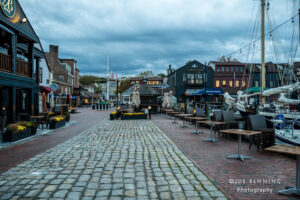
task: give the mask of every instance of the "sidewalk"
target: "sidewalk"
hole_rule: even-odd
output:
[[[158,200],[197,200],[201,199],[212,200],[226,200],[225,196],[211,182],[151,120],[103,120],[95,126],[65,142],[43,153],[37,155],[0,175],[0,195],[2,199],[17,199],[21,198],[36,199],[76,200],[83,199],[87,200],[94,199],[104,200],[108,199],[115,200],[145,200],[149,199]]]
[[[85,131],[95,125],[103,119],[108,118],[110,111],[96,111],[89,108],[77,108],[78,113],[74,114],[71,114],[71,123],[69,125],[50,132],[43,132],[36,136],[13,143],[9,144],[1,143],[2,149],[0,149],[0,173],[1,173],[27,160],[36,155],[56,146]]]
[[[285,186],[295,186],[296,182],[296,160],[281,154],[268,152],[267,151],[257,152],[254,145],[250,151],[248,143],[242,142],[242,153],[253,158],[244,162],[234,159],[227,159],[227,155],[238,153],[237,152],[238,139],[220,137],[218,143],[204,142],[203,140],[209,137],[210,129],[206,128],[199,128],[203,134],[191,134],[190,132],[195,130],[195,125],[190,125],[186,128],[179,128],[182,121],[177,120],[178,124],[174,124],[171,120],[159,115],[153,115],[152,120],[160,129],[170,137],[176,144],[201,170],[205,174],[212,180],[215,185],[227,195],[230,199],[265,200],[296,200],[300,197],[290,196],[278,195],[276,191],[285,189]],[[264,184],[259,182],[264,180]]]

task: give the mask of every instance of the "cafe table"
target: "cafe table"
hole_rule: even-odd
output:
[[[213,131],[215,130],[215,126],[227,124],[225,123],[227,122],[215,121],[205,120],[207,121],[196,121],[201,124],[205,124],[210,125],[211,129],[210,133],[210,137],[209,138],[204,140],[206,142],[212,142],[214,143],[220,141],[218,140],[214,137]]]
[[[246,136],[250,136],[260,134],[262,133],[260,131],[256,131],[240,129],[227,129],[225,130],[220,130],[220,134],[221,133],[233,134],[238,135],[238,154],[236,155],[230,155],[226,157],[229,159],[238,159],[244,162],[246,158],[247,159],[251,159],[251,157],[247,156],[241,154],[241,141],[242,135]]]
[[[194,120],[195,120],[195,131],[190,132],[192,133],[197,134],[199,133],[203,133],[199,131],[198,130],[198,122],[197,121],[207,120],[207,118],[205,117],[196,117],[192,116],[190,117],[185,117],[185,119]]]
[[[279,144],[266,148],[265,149],[265,150],[274,152],[287,154],[294,155],[295,155],[297,159],[296,164],[296,187],[291,187],[287,186],[285,190],[282,190],[278,191],[278,194],[285,195],[296,195],[300,196],[300,147],[298,146],[291,146]]]
[[[176,119],[175,115],[180,114],[182,114],[182,112],[174,111],[173,112],[169,112],[170,115],[173,115],[173,119],[172,123],[177,123],[176,120]]]
[[[173,112],[175,111],[172,109],[167,109],[165,110],[167,119],[169,117],[168,114],[168,113]]]
[[[182,123],[183,121],[182,125],[179,126],[182,128],[187,127],[185,119],[185,117],[190,117],[194,115],[192,114],[177,114],[174,116],[182,118]]]

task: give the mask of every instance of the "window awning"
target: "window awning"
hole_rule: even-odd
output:
[[[186,90],[185,94],[187,95],[185,96],[203,95],[220,95],[224,94],[224,91],[220,88],[210,88],[206,89],[206,91],[205,93],[205,89],[190,89]]]
[[[42,92],[51,93],[51,91],[55,91],[50,88],[46,86],[40,86],[40,91]]]

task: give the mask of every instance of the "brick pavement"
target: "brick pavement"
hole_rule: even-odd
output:
[[[23,143],[15,145],[11,147],[0,150],[0,173],[1,173],[17,165],[18,164],[23,162],[34,156],[47,150],[61,143],[66,141],[71,138],[88,129],[92,126],[96,124],[100,121],[108,117],[109,111],[96,111],[89,108],[76,108],[79,113],[71,114],[71,120],[79,122],[71,126],[65,127],[54,131],[49,135],[39,136]]]
[[[5,172],[0,175],[0,193],[1,199],[16,199],[20,198],[45,199],[69,199],[73,200],[80,199],[152,199],[214,199],[221,200],[226,198],[207,178],[177,147],[154,123],[148,120],[116,121],[103,120],[96,126],[43,153],[38,154],[27,161]]]
[[[173,124],[170,120],[159,115],[152,116],[152,120],[163,132],[167,134],[188,157],[195,162],[198,167],[214,182],[216,186],[224,192],[230,199],[265,199],[263,200],[287,199],[292,200],[300,198],[293,196],[284,196],[278,195],[276,191],[284,189],[286,185],[295,186],[296,168],[296,160],[281,154],[263,151],[258,153],[255,146],[250,150],[247,142],[243,142],[242,147],[242,153],[253,157],[253,160],[248,160],[244,163],[238,160],[232,159],[226,159],[227,155],[236,154],[237,150],[237,139],[220,137],[220,142],[216,143],[203,142],[203,139],[208,138],[209,134],[209,129],[205,128],[201,128],[201,131],[205,134],[191,134],[190,131],[194,130],[194,125],[190,125],[186,128],[179,128],[177,124]],[[237,192],[238,188],[266,188],[273,189],[271,193],[256,192],[258,193],[241,191]],[[263,181],[264,178],[269,183],[253,183],[254,180]],[[229,183],[232,181],[238,181],[241,183]]]

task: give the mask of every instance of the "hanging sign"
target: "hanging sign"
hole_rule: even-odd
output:
[[[3,12],[7,17],[12,18],[13,18],[15,14],[15,9],[16,11],[15,6],[16,8],[15,1],[16,0],[0,0],[1,7]]]
[[[55,91],[58,89],[58,85],[56,83],[52,83],[50,86],[51,89]]]

